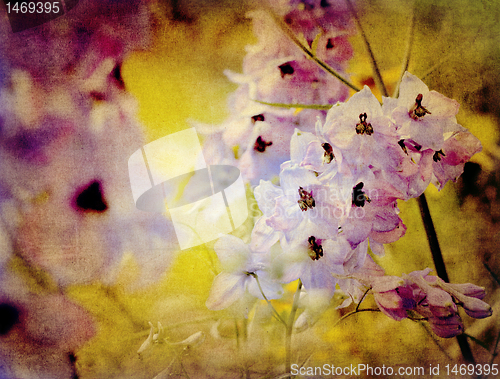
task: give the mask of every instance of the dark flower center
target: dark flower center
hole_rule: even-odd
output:
[[[125,84],[122,76],[121,69],[121,64],[116,64],[111,74],[112,76],[115,80],[118,87],[118,88],[123,89],[125,89]]]
[[[325,151],[323,157],[323,162],[328,164],[332,162],[335,157],[333,153],[333,151],[332,146],[328,143],[323,143],[322,146]]]
[[[367,113],[363,113],[359,115],[360,123],[356,124],[356,133],[361,135],[365,134],[369,136],[373,134],[373,128],[371,125],[371,123],[367,123],[366,121],[367,117]]]
[[[370,198],[362,191],[364,184],[363,182],[359,182],[353,189],[352,198],[352,205],[356,206],[357,207],[364,207],[366,200],[368,203],[371,202]]]
[[[434,163],[435,162],[437,162],[441,160],[441,156],[446,156],[444,152],[441,150],[437,151],[436,150],[433,156]]]
[[[277,67],[280,69],[281,73],[281,77],[283,78],[287,75],[291,75],[294,73],[294,69],[291,65],[290,63],[286,63],[279,66]]]
[[[406,155],[408,155],[408,151],[406,146],[404,142],[406,140],[402,139],[398,141],[398,144],[402,149]]]
[[[409,116],[414,120],[418,120],[422,118],[427,114],[432,114],[426,108],[422,106],[421,101],[422,103],[423,96],[422,94],[418,94],[415,101],[415,105],[413,106],[409,112]]]
[[[270,140],[270,142],[265,142],[267,141],[263,140],[261,136],[259,136],[256,141],[254,145],[254,150],[255,150],[261,153],[265,152],[265,151],[267,147],[272,145],[273,144]]]
[[[327,42],[326,49],[331,49],[335,47],[334,42],[333,44],[333,39],[331,38],[329,38]]]
[[[316,239],[313,235],[308,238],[309,246],[309,250],[308,252],[309,256],[313,261],[318,260],[322,257],[324,253],[323,250],[320,239]]]
[[[252,123],[254,124],[258,121],[263,121],[261,122],[265,121],[265,118],[263,114],[257,114],[259,115],[255,115],[251,117]]]
[[[14,326],[18,322],[20,317],[20,313],[18,309],[12,305],[7,303],[2,303],[0,306],[0,335],[6,335]]]
[[[310,192],[309,192],[305,190],[301,187],[299,187],[298,191],[300,198],[298,201],[299,206],[301,210],[302,211],[306,211],[315,207],[315,201],[312,195],[312,191]]]
[[[75,200],[76,209],[79,211],[88,212],[93,212],[100,213],[104,212],[109,208],[104,198],[100,182],[98,181],[92,181],[88,186],[79,192]]]

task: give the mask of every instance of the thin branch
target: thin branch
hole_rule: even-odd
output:
[[[376,84],[383,96],[389,97],[389,94],[382,79],[381,75],[370,44],[364,31],[361,24],[360,20],[352,3],[351,0],[346,0],[347,4],[352,15],[355,20],[360,33],[362,37],[370,57],[370,60],[372,67],[374,78]]]
[[[359,310],[359,306],[360,306],[362,302],[365,298],[367,294],[371,289],[371,287],[369,287],[364,293],[357,305],[355,310],[357,311]]]
[[[442,254],[435,229],[426,198],[424,193],[417,199],[420,211],[432,256],[436,271],[437,275],[446,282],[449,283],[449,280]]]
[[[450,282],[448,276],[443,258],[432,219],[429,209],[425,194],[423,194],[418,197],[418,202],[420,211],[428,241],[435,267],[437,275],[446,282]],[[475,364],[474,357],[470,348],[469,344],[465,335],[461,334],[456,337],[463,357],[466,361]]]
[[[476,343],[477,344],[489,352],[489,349],[487,345],[482,341],[473,336],[466,333],[463,333],[464,337],[465,336]],[[490,353],[491,354],[493,355],[494,354]]]
[[[272,309],[274,317],[279,321],[286,327],[287,327],[287,323],[286,322],[276,310],[272,305],[272,304],[268,299],[264,293],[263,291],[259,280],[257,274],[253,273],[250,273],[250,275],[254,277],[257,282],[259,289],[264,299],[267,303],[270,308]]]
[[[492,356],[490,360],[490,366],[492,365],[494,360],[498,354],[497,351],[499,345],[500,339],[500,330],[497,336],[494,348],[492,354]]]
[[[492,277],[496,283],[500,286],[500,279],[491,269],[487,264],[483,262],[483,264],[486,269]]]
[[[354,311],[348,313],[341,317],[337,322],[333,324],[332,328],[336,327],[337,325],[347,318],[355,314],[363,312],[380,312],[380,309],[376,308],[368,308],[364,309],[358,309]]]
[[[237,349],[239,352],[240,348],[240,338],[238,325],[236,317],[235,316],[234,321],[235,330],[236,340]]]
[[[307,56],[327,72],[334,76],[338,79],[343,83],[358,93],[360,90],[359,88],[343,77],[338,73],[330,66],[325,62],[316,57],[309,47],[306,46],[301,42],[284,22],[284,21],[275,14],[272,10],[268,10],[274,20],[279,27],[303,52]]]
[[[415,0],[414,5],[412,11],[412,15],[410,23],[408,27],[408,34],[407,41],[403,63],[400,76],[394,92],[393,94],[393,98],[399,98],[399,90],[402,79],[405,73],[408,69],[411,56],[411,51],[414,39],[414,34],[416,14],[416,0]]]
[[[297,289],[295,293],[291,311],[289,315],[288,322],[286,328],[286,339],[285,343],[286,357],[286,372],[291,378],[291,344],[293,329],[293,325],[294,323],[300,297],[300,293],[302,288],[302,283],[299,278]]]
[[[329,104],[325,105],[311,104],[295,104],[277,103],[273,103],[256,100],[252,100],[257,103],[274,107],[289,108],[309,109],[324,110],[329,110],[333,106],[335,105]]]

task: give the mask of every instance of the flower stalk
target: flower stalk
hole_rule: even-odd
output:
[[[365,44],[368,53],[370,57],[370,61],[371,63],[374,76],[374,79],[378,89],[379,89],[383,96],[389,97],[389,94],[384,83],[370,44],[364,31],[361,24],[360,20],[354,7],[350,0],[346,0],[347,4],[352,15],[357,25],[359,31]]]
[[[302,287],[302,282],[299,278],[297,289],[294,295],[294,299],[286,328],[286,338],[285,342],[286,356],[286,372],[290,375],[289,377],[291,378],[291,347],[293,328],[294,323],[296,314],[298,308],[298,304]]]
[[[418,202],[420,211],[430,248],[437,275],[446,282],[449,282],[449,280],[444,261],[434,226],[425,195],[424,193],[418,197]],[[456,337],[463,357],[465,361],[474,364],[475,362],[472,352],[466,337],[463,333]]]

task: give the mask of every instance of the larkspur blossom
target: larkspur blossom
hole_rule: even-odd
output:
[[[346,87],[318,67],[313,59],[318,59],[342,74],[353,51],[347,39],[352,32],[351,14],[347,3],[330,0],[283,0],[269,4],[272,12],[254,11],[251,15],[258,43],[247,48],[242,74],[225,73],[238,87],[230,99],[231,115],[222,126],[214,128],[217,146],[209,160],[234,161],[251,184],[259,184],[254,190],[254,196],[263,215],[255,221],[250,246],[253,251],[260,251],[261,262],[280,282],[287,283],[300,279],[311,301],[295,324],[296,331],[307,329],[327,307],[334,293],[339,290],[348,296],[339,308],[361,300],[367,288],[371,289],[382,312],[397,320],[417,315],[427,320],[438,336],[451,337],[462,332],[463,326],[457,312],[457,304],[463,305],[466,312],[474,317],[488,317],[491,313],[489,306],[478,298],[484,296],[479,287],[451,285],[429,275],[430,270],[418,271],[401,277],[387,276],[368,254],[368,244],[372,253],[384,256],[384,244],[395,242],[405,235],[406,227],[399,216],[397,201],[419,197],[431,182],[441,190],[447,181],[456,179],[463,171],[464,164],[481,149],[480,142],[457,122],[458,103],[428,88],[419,78],[407,72],[402,77],[398,99],[384,98],[382,106],[367,86],[347,100]],[[216,293],[223,293],[221,302],[237,297],[229,292],[243,293],[251,281],[244,263],[232,275],[232,284],[210,294],[210,305]],[[331,106],[328,111],[317,109],[286,109],[294,104]],[[277,246],[282,252],[270,259],[270,250]],[[310,53],[312,60],[301,54],[297,44]]]
[[[263,299],[262,291],[268,299],[275,299],[282,296],[282,289],[278,282],[273,281],[267,271],[266,262],[269,258],[267,255],[252,250],[250,246],[246,244],[240,239],[233,236],[227,235],[220,238],[215,246],[215,250],[221,263],[223,271],[215,278],[208,298],[206,304],[209,309],[216,310],[225,309],[237,301],[243,298],[246,292],[257,298]]]
[[[451,298],[442,281],[437,289],[425,283],[435,280],[422,271],[422,282],[417,272],[401,278],[386,276],[367,254],[368,239],[373,254],[384,255],[384,244],[394,242],[405,234],[406,228],[398,214],[397,199],[403,200],[420,195],[432,180],[442,187],[447,180],[454,179],[463,169],[463,163],[481,148],[477,139],[455,122],[452,133],[443,133],[445,141],[442,147],[450,152],[447,160],[444,150],[437,152],[429,148],[425,149],[411,138],[401,138],[400,127],[387,110],[388,105],[384,109],[366,87],[344,104],[338,104],[330,109],[324,122],[320,119],[316,122],[315,133],[296,129],[290,140],[290,160],[281,164],[280,187],[264,181],[253,191],[259,206],[264,214],[254,226],[255,243],[265,249],[279,240],[283,251],[273,263],[278,266],[278,277],[286,283],[300,278],[307,290],[319,291],[331,298],[337,285],[350,296],[340,307],[347,306],[352,300],[359,301],[366,281],[360,280],[363,276],[371,278],[376,301],[385,313],[398,320],[406,317],[410,309],[428,320],[435,333],[441,336],[454,336],[462,331],[462,325],[453,302],[436,303],[436,308],[426,308],[424,296],[417,300],[408,298],[419,288],[420,293],[436,293],[436,299]],[[485,302],[464,301],[463,295],[461,303],[470,305],[470,313],[480,317],[487,317],[490,311]],[[317,317],[317,311],[305,312],[298,325],[303,329]],[[454,294],[455,302],[462,295]],[[389,99],[387,104],[397,104]],[[430,314],[426,309],[435,309]]]
[[[462,306],[468,315],[475,318],[483,318],[491,316],[492,312],[491,307],[481,299],[485,296],[484,288],[469,284],[450,284],[435,276],[429,275],[431,268],[420,271],[415,271],[401,277],[384,275],[384,271],[369,259],[366,266],[371,266],[370,274],[359,272],[353,276],[361,282],[370,287],[379,308],[384,314],[398,321],[410,317],[420,317],[427,321],[436,335],[445,338],[453,337],[463,332],[463,325],[459,315],[457,305]]]
[[[450,99],[435,91],[430,91],[426,85],[419,79],[406,71],[402,79],[400,87],[400,92],[396,108],[392,110],[391,114],[398,127],[398,134],[404,139],[410,139],[420,146],[422,150],[430,149],[437,151],[441,150],[444,142],[444,133],[455,132],[459,127],[456,121],[459,105],[455,100]]]
[[[258,39],[256,44],[247,48],[248,53],[244,60],[242,75],[226,71],[228,78],[239,86],[230,98],[231,115],[221,126],[211,128],[199,126],[200,133],[207,132],[208,136],[215,134],[215,139],[222,138],[227,147],[203,152],[209,164],[219,164],[235,159],[245,179],[255,185],[262,179],[271,180],[279,174],[280,164],[289,158],[289,141],[296,127],[312,133],[317,116],[324,120],[326,112],[322,110],[308,109],[296,110],[257,106],[255,101],[274,103],[299,104],[332,104],[347,99],[348,95],[347,87],[304,56],[297,47],[278,26],[271,15],[264,11],[254,11],[249,14],[254,24],[254,32]],[[270,6],[286,26],[294,32],[303,34],[307,46],[311,47],[314,38],[315,54],[337,70],[342,71],[346,68],[346,62],[352,57],[352,48],[347,38],[353,31],[351,19],[345,5],[323,1],[280,4],[270,2]],[[295,23],[296,17],[300,18],[301,22]]]
[[[343,163],[349,165],[350,169],[356,171],[370,169],[390,169],[398,172],[406,158],[398,145],[398,137],[396,131],[396,127],[389,118],[385,116],[378,101],[366,85],[361,91],[353,95],[347,102],[331,108],[324,124],[320,130],[321,135],[333,146],[341,151],[343,158]]]

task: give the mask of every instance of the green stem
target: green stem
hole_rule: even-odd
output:
[[[279,321],[280,321],[286,328],[287,324],[285,321],[276,310],[266,296],[263,291],[259,280],[257,274],[253,273],[250,273],[250,275],[254,277],[257,282],[260,292],[270,308],[272,309],[274,317]]]
[[[449,280],[442,254],[428,205],[425,194],[422,194],[418,199],[420,211],[432,256],[436,270],[437,275],[446,282],[449,282]],[[466,336],[462,334],[456,337],[463,357],[467,363],[475,363],[473,355]]]
[[[289,315],[288,322],[286,326],[286,338],[285,342],[286,356],[286,372],[291,379],[291,347],[293,328],[294,323],[299,301],[302,284],[301,280],[299,278],[297,289],[295,293],[291,311]]]
[[[343,83],[358,93],[360,90],[359,88],[344,78],[325,62],[316,57],[312,50],[303,44],[295,35],[279,16],[276,15],[273,11],[269,10],[269,12],[278,26],[303,52],[307,56],[327,72],[332,75],[338,79]]]
[[[500,340],[500,330],[497,336],[495,344],[490,361],[490,366],[492,365],[494,360],[498,354],[497,351]]]
[[[500,279],[491,269],[487,264],[483,262],[483,264],[486,269],[492,277],[496,283],[500,286]]]
[[[333,324],[332,328],[336,327],[337,325],[347,318],[355,314],[363,312],[380,312],[380,309],[376,308],[368,308],[364,309],[357,309],[353,311],[346,314]]]
[[[329,110],[333,106],[335,105],[330,104],[326,105],[310,104],[295,104],[277,103],[273,103],[256,100],[252,100],[257,103],[274,107],[289,108],[308,109],[325,110]]]
[[[379,90],[384,97],[389,97],[389,95],[381,76],[380,71],[376,62],[371,46],[363,29],[359,18],[353,5],[350,0],[346,0],[347,4],[352,15],[355,20],[356,24],[364,42],[367,49],[368,54],[369,54],[375,82]]]
[[[355,310],[358,311],[361,304],[365,298],[367,294],[371,289],[371,287],[369,287],[364,293],[361,298],[357,305]]]
[[[238,324],[236,317],[235,316],[234,321],[235,328],[236,340],[237,350],[240,351],[240,340]]]
[[[395,90],[393,94],[394,99],[399,97],[399,90],[402,79],[405,73],[408,69],[411,56],[411,50],[413,43],[414,37],[416,6],[416,0],[412,11],[412,15],[409,27],[408,28],[408,36],[407,43],[400,76]]]

